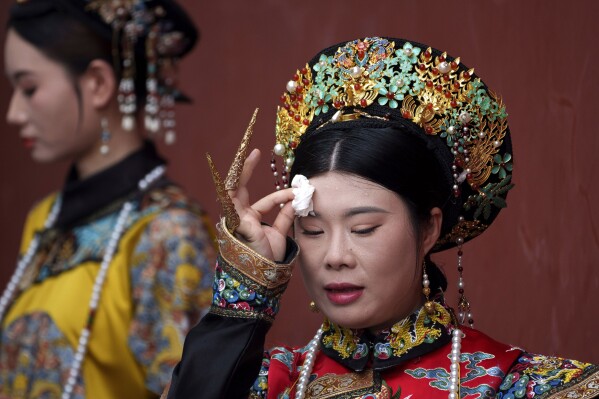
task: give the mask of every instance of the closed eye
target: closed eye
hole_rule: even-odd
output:
[[[319,230],[312,230],[302,229],[301,233],[304,235],[311,236],[317,236],[323,233],[323,231]]]
[[[381,225],[376,225],[371,227],[362,229],[352,230],[352,233],[360,235],[368,235],[376,231]]]

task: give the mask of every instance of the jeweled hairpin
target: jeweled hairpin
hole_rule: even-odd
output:
[[[138,41],[145,37],[145,53],[147,65],[145,88],[146,94],[144,109],[144,127],[153,137],[161,131],[167,144],[173,144],[176,139],[174,113],[174,79],[171,75],[174,61],[182,47],[183,36],[180,32],[172,31],[168,21],[163,20],[166,14],[162,6],[153,5],[143,0],[87,0],[86,10],[96,12],[107,24],[111,25],[113,32],[114,54],[119,55],[121,72],[118,97],[119,107],[122,117],[122,127],[126,130],[134,130],[138,101],[135,88],[136,75],[135,50]]]

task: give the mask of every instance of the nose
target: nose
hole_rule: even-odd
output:
[[[23,106],[19,93],[15,90],[12,94],[8,110],[6,116],[6,121],[10,124],[19,126],[25,124],[27,117],[25,112]]]
[[[324,259],[326,267],[329,268],[338,270],[346,267],[353,268],[356,264],[356,259],[353,252],[350,239],[345,234],[339,233],[341,234],[333,234],[328,244],[327,251]]]

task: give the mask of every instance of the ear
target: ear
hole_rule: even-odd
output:
[[[439,238],[442,222],[443,217],[441,209],[436,207],[432,209],[431,208],[429,221],[425,228],[423,232],[423,240],[422,245],[423,253],[426,254],[431,250]]]
[[[102,109],[108,106],[115,96],[117,89],[117,80],[112,66],[106,61],[97,59],[92,61],[80,79],[81,86],[90,100],[90,104],[97,109]]]

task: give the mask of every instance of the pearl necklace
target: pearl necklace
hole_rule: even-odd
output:
[[[108,271],[120,239],[125,229],[127,220],[134,206],[132,201],[128,201],[123,206],[118,216],[117,221],[106,248],[99,271],[95,278],[90,301],[87,322],[80,335],[76,352],[68,374],[67,381],[61,399],[70,399],[77,381],[87,349],[92,327]],[[0,322],[3,318],[6,310],[26,269],[38,248],[40,240],[40,234],[36,234],[32,240],[25,254],[19,262],[15,272],[12,277],[0,300]],[[138,182],[139,191],[144,191],[165,173],[166,169],[163,164],[154,169]],[[44,224],[45,229],[52,227],[56,220],[61,206],[61,197],[59,196],[55,202]]]
[[[452,346],[450,356],[451,362],[450,369],[449,390],[448,399],[460,399],[459,391],[460,385],[459,370],[460,366],[461,346],[461,341],[464,336],[463,332],[459,328],[455,328],[452,333]],[[304,399],[306,392],[310,376],[314,365],[316,354],[323,331],[322,325],[308,345],[308,349],[301,370],[297,385],[295,399]]]

